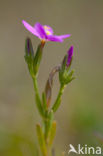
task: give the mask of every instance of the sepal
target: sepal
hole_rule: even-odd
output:
[[[27,38],[25,42],[25,57],[24,55],[25,59],[25,60],[28,66],[29,71],[32,76],[33,72],[33,63],[34,53],[32,43],[30,38]]]
[[[74,58],[72,58],[70,63],[68,67],[67,65],[67,61],[68,57],[66,54],[61,64],[60,70],[59,73],[59,80],[61,85],[65,85],[71,82],[74,78],[73,75],[74,71],[73,69],[70,73],[69,71],[71,66],[72,60]]]
[[[66,84],[70,83],[74,78],[75,80],[75,77],[73,77],[74,71],[73,69],[68,75],[66,78],[65,83]]]
[[[36,53],[33,60],[33,66],[34,74],[36,75],[38,71],[42,57],[42,53],[43,49],[42,43],[41,45],[40,43],[37,49]]]
[[[34,53],[32,43],[30,38],[27,38],[25,42],[25,55],[30,56],[31,54],[32,58],[34,57]]]

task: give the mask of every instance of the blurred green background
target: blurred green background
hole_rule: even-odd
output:
[[[52,68],[60,63],[67,51],[70,45],[74,45],[74,52],[73,67],[75,71],[76,78],[65,90],[60,108],[54,117],[57,121],[57,133],[54,144],[57,156],[60,156],[62,151],[68,152],[69,144],[73,144],[75,147],[79,144],[83,145],[86,144],[89,146],[102,146],[103,140],[102,136],[103,134],[103,85],[102,81],[103,79],[103,48],[103,0],[31,0],[0,0],[0,50],[1,48],[0,57],[0,156],[37,156],[37,140],[35,132],[35,124],[41,120],[35,106],[34,97],[33,84],[28,72],[28,70],[24,58],[24,49],[25,39],[28,35],[32,40],[35,51],[40,41],[26,30],[22,24],[23,19],[32,25],[34,25],[37,21],[43,24],[50,25],[54,30],[56,35],[69,33],[73,35],[62,43],[47,43],[44,49],[43,59],[41,64],[39,76],[38,78],[40,90],[42,92],[49,74]],[[52,100],[56,99],[57,92],[59,87],[58,78],[56,76],[54,83]]]

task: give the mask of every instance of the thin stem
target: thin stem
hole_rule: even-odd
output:
[[[39,93],[38,85],[36,77],[33,77],[33,81],[35,93],[36,102],[38,110],[42,116],[44,121],[45,131],[44,136],[46,146],[47,152],[47,156],[49,156],[49,149],[47,141],[47,137],[46,139],[45,137],[47,134],[46,133],[48,128],[47,124],[49,119],[48,118],[48,111],[45,116],[44,118],[44,113],[42,104]],[[43,154],[43,153],[42,152],[42,154]]]
[[[38,110],[42,117],[44,117],[44,112],[41,100],[40,98],[38,86],[37,79],[36,77],[33,77],[33,81],[35,93],[35,97],[36,103]]]
[[[35,77],[33,77],[33,82],[34,86],[35,94],[37,94],[39,98],[40,99],[38,86],[37,82],[37,78]]]
[[[60,88],[60,89],[55,102],[52,108],[52,109],[55,113],[58,108],[61,102],[61,97],[64,91],[65,85],[61,85]]]

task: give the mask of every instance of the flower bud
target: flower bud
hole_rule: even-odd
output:
[[[72,46],[71,46],[67,53],[68,54],[67,61],[67,66],[68,68],[71,64],[73,55],[73,51],[74,47]]]
[[[73,46],[71,46],[67,53],[67,54],[64,58],[61,64],[61,67],[59,73],[59,78],[61,85],[64,85],[68,83],[74,79],[74,77],[72,77],[72,76],[74,72],[75,71],[71,71],[69,74],[69,70],[72,62],[73,54]]]
[[[34,53],[32,43],[30,39],[31,38],[27,38],[25,42],[25,57],[24,55],[25,59],[26,63],[27,63],[30,74],[33,75],[33,63]]]
[[[27,56],[30,56],[30,54],[33,58],[34,54],[32,43],[30,39],[31,38],[27,38],[25,42],[25,51]]]
[[[50,74],[46,84],[45,91],[46,98],[47,106],[48,107],[49,107],[51,100],[52,92],[53,80],[54,76],[56,73],[57,72],[60,70],[60,66],[56,66],[55,69],[54,67]]]
[[[45,44],[46,43],[42,41],[39,45],[37,49],[36,53],[33,60],[33,64],[34,74],[36,75],[38,71],[40,64],[42,58],[43,48]]]

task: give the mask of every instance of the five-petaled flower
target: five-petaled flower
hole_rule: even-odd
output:
[[[72,46],[71,46],[68,51],[67,54],[68,54],[67,61],[67,67],[69,67],[71,63],[73,55],[73,51],[74,47]]]
[[[63,39],[67,38],[71,36],[70,34],[60,35],[55,35],[53,34],[53,30],[50,26],[46,25],[41,25],[41,24],[37,22],[34,26],[35,27],[33,27],[25,21],[23,20],[22,22],[27,30],[31,32],[32,34],[36,36],[40,39],[45,42],[46,41],[61,42],[63,42]]]

